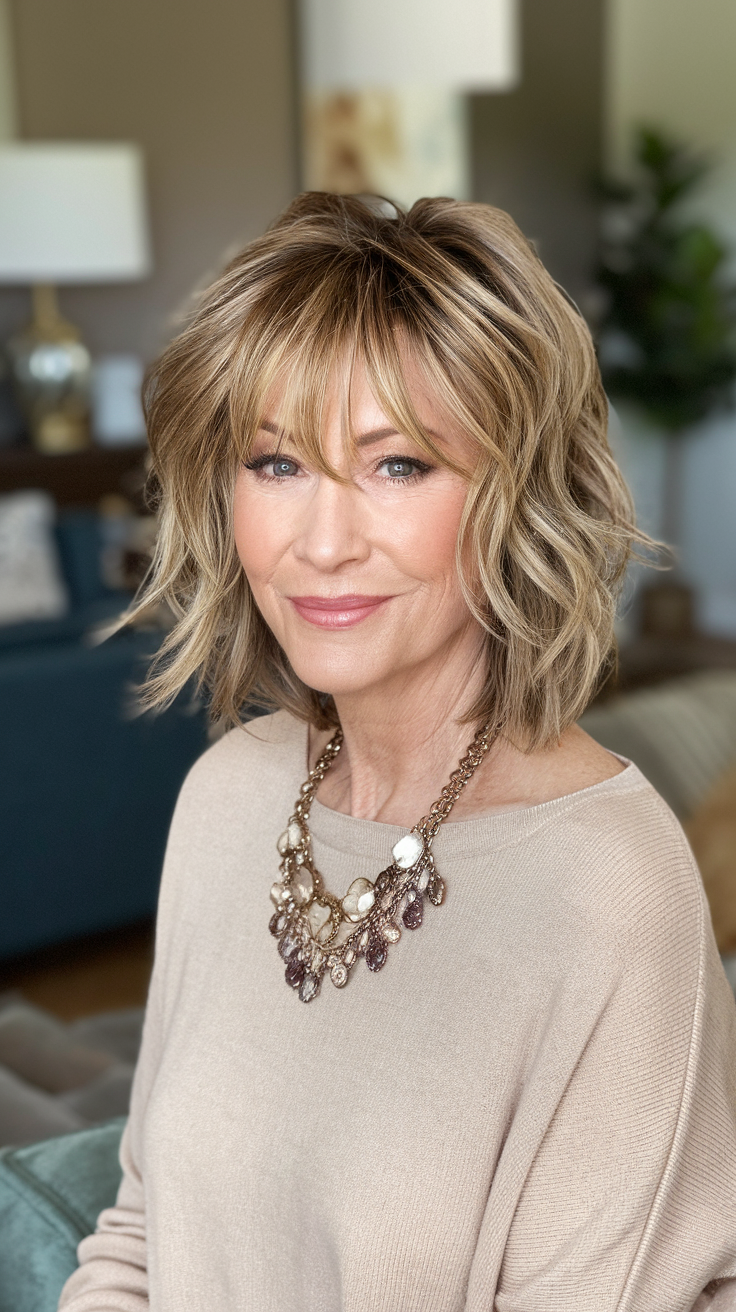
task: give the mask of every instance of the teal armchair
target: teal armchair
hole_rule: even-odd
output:
[[[77,1266],[76,1249],[81,1239],[94,1231],[99,1212],[114,1203],[121,1177],[118,1153],[125,1118],[119,1118],[99,1126],[22,1147],[0,1150],[0,1312],[55,1312],[63,1284]]]

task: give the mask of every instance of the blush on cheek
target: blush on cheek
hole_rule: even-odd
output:
[[[280,553],[278,538],[280,518],[270,500],[258,495],[249,485],[247,470],[239,473],[236,483],[233,501],[233,532],[237,554],[255,596],[262,581],[271,573]]]

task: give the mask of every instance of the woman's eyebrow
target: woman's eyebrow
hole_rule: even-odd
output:
[[[357,437],[356,442],[357,447],[364,447],[388,437],[399,435],[396,429],[390,426],[369,430]],[[264,419],[259,423],[259,428],[272,434],[285,441],[289,441],[289,434],[275,423]]]
[[[400,436],[399,431],[390,425],[369,430],[359,435],[356,439],[356,447],[362,448],[387,438]],[[263,419],[259,424],[259,428],[276,436],[283,441],[289,441],[289,435],[275,423]],[[431,430],[426,431],[436,440],[441,440],[438,435]]]
[[[264,430],[282,439],[288,438],[288,435],[276,424],[263,418],[259,423],[259,430]]]
[[[362,434],[356,438],[356,444],[358,448],[364,447],[388,437],[399,436],[397,430],[390,426],[369,430]]]

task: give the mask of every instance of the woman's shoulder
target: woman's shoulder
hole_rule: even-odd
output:
[[[635,764],[629,762],[620,774],[569,797],[561,808],[561,822],[570,869],[578,872],[580,897],[590,911],[624,947],[644,950],[648,942],[655,951],[663,936],[673,935],[693,947],[707,930],[708,915],[701,878],[691,850],[678,819]]]
[[[263,796],[273,789],[281,795],[286,789],[295,796],[305,776],[307,726],[284,710],[275,713],[256,717],[241,725],[228,730],[212,744],[192,766],[182,786],[177,809],[206,806],[215,799],[220,803],[235,792],[242,799],[244,790]]]

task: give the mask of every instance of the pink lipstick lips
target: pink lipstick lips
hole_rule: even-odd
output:
[[[370,596],[354,594],[348,594],[340,597],[300,596],[293,596],[289,599],[301,617],[316,626],[329,629],[342,629],[351,627],[375,612],[385,601],[390,600],[390,596]]]

